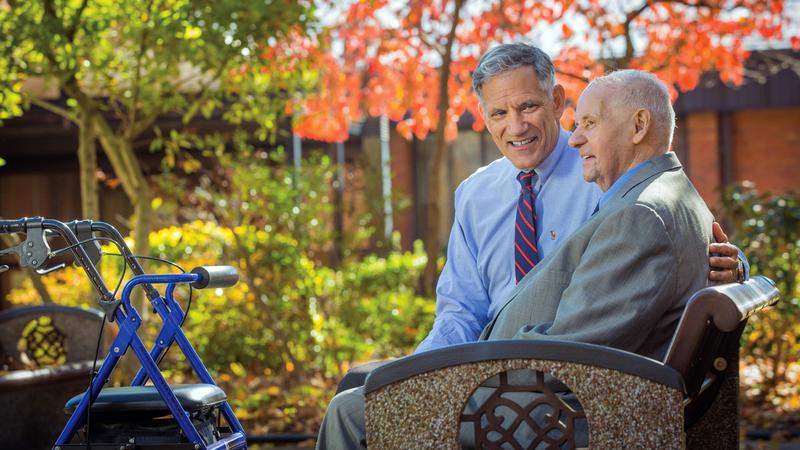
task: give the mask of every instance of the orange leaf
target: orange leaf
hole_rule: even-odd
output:
[[[573,34],[573,32],[571,28],[565,23],[563,23],[562,26],[562,32],[564,36],[565,39],[569,39]]]

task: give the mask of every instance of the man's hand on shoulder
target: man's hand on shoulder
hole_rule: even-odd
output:
[[[737,281],[744,281],[744,276],[742,267],[742,263],[739,258],[739,248],[729,242],[728,238],[719,223],[713,221],[712,228],[712,232],[716,242],[709,245],[709,280],[716,282],[725,283]]]

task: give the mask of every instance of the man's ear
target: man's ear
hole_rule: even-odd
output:
[[[632,137],[632,142],[635,144],[640,144],[644,140],[648,133],[651,126],[651,115],[648,109],[641,108],[636,111],[633,116],[634,129],[634,133]]]
[[[565,107],[565,92],[564,88],[560,84],[556,84],[553,89],[553,95],[554,111],[556,120],[560,122],[560,119],[563,114]]]

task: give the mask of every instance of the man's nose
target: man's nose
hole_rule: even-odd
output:
[[[508,131],[511,136],[520,136],[527,132],[528,125],[523,116],[523,115],[516,112],[512,112],[509,118]]]
[[[570,137],[568,141],[569,146],[577,149],[581,146],[586,143],[586,139],[584,135],[576,130]]]

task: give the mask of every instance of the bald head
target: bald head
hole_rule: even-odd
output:
[[[624,70],[594,80],[581,95],[576,108],[576,127],[569,140],[569,145],[577,149],[582,157],[584,179],[589,182],[596,182],[603,191],[607,191],[627,171],[644,162],[667,152],[671,143],[674,125],[674,113],[666,86],[653,75],[642,71]]]
[[[675,124],[675,115],[668,90],[665,84],[653,74],[645,71],[628,69],[613,72],[592,81],[586,89],[587,90],[602,86],[611,90],[607,107],[617,110],[635,111],[639,109],[645,109],[649,111],[651,117],[652,143],[660,150],[667,151],[671,145]]]

